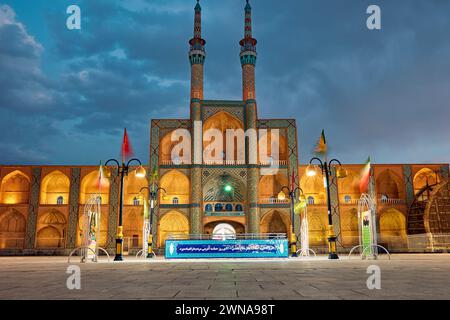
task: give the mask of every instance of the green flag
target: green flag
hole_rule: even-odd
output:
[[[306,207],[306,201],[298,201],[294,206],[294,213],[297,214],[301,214]]]

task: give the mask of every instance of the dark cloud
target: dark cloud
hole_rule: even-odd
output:
[[[281,2],[252,0],[255,36],[258,40],[257,95],[260,118],[296,118],[299,131],[300,159],[306,162],[322,128],[326,130],[333,154],[346,162],[363,162],[369,154],[378,162],[403,162],[448,161],[450,154],[449,104],[450,39],[447,35],[450,25],[446,12],[450,12],[450,3],[441,1],[400,0],[376,2],[381,6],[383,30],[370,32],[366,27],[366,8],[372,1],[336,1],[290,0]],[[62,5],[46,14],[51,41],[40,43],[32,37],[33,31],[25,28],[26,21],[19,21],[14,15],[14,6],[3,6],[0,12],[0,113],[0,124],[5,132],[0,143],[0,163],[94,163],[111,156],[117,156],[123,127],[127,127],[137,155],[146,162],[148,158],[149,122],[151,118],[187,118],[189,114],[189,84],[188,39],[192,37],[193,9],[195,1],[174,0],[168,1],[154,0],[111,1],[79,1],[82,12],[82,31],[70,31],[65,28],[65,10]],[[218,1],[203,1],[203,35],[206,40],[207,57],[205,65],[205,98],[225,100],[241,98],[241,77],[238,42],[243,36],[243,1]]]

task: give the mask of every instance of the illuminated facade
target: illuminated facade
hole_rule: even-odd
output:
[[[148,175],[157,168],[159,186],[165,189],[159,196],[155,210],[153,231],[155,248],[162,248],[168,235],[212,234],[217,225],[229,226],[237,233],[291,233],[290,203],[288,199],[279,199],[278,194],[283,186],[290,185],[292,175],[296,185],[302,188],[306,197],[311,247],[320,252],[326,252],[327,206],[326,193],[321,176],[308,177],[305,173],[306,165],[299,165],[296,121],[292,119],[258,119],[255,88],[256,42],[252,33],[251,6],[247,3],[245,8],[244,37],[241,41],[240,61],[242,66],[242,101],[212,101],[203,99],[203,70],[205,63],[205,42],[201,35],[201,8],[198,2],[195,8],[194,36],[190,41],[191,86],[190,119],[153,119],[151,123],[150,162],[147,168]],[[97,166],[0,166],[0,254],[65,254],[80,244],[80,227],[84,203],[93,195],[101,197],[102,204],[100,245],[114,252],[119,202],[119,178],[113,174],[99,190]],[[378,242],[392,251],[427,251],[441,249],[450,243],[444,234],[450,234],[450,189],[448,164],[372,164],[371,179],[376,195]],[[216,129],[223,133],[228,129],[257,130],[268,146],[267,156],[257,155],[257,164],[249,164],[248,149],[244,160],[228,159],[225,154],[220,161],[183,162],[173,158],[172,151],[176,143],[171,138],[175,129],[185,129],[193,134],[195,121],[202,121],[201,131]],[[358,242],[357,202],[360,196],[358,181],[363,165],[344,165],[348,172],[347,178],[337,179],[336,170],[332,169],[331,188],[333,223],[338,240],[338,252],[347,251]],[[139,179],[131,174],[125,179],[124,194],[124,250],[130,253],[138,251],[142,244],[143,200],[138,191],[149,183],[147,179]],[[279,169],[274,175],[261,174],[261,170],[274,163],[272,152],[275,147],[280,151],[275,161]],[[279,129],[279,139],[275,145],[270,140],[270,132]],[[295,215],[295,233],[300,233],[300,218]],[[205,149],[209,144],[203,143],[200,149]]]

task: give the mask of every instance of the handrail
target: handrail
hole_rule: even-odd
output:
[[[373,244],[373,245],[368,246],[365,248],[363,250],[360,255],[362,257],[368,248],[372,248],[379,247],[383,249],[387,254],[389,258],[389,260],[391,259],[389,251],[384,247],[380,245],[376,244],[377,245]],[[355,245],[350,251],[348,255],[348,259],[350,259],[351,255],[356,248],[363,247],[363,245]]]
[[[309,252],[312,252],[316,258],[316,253],[313,249],[309,248],[307,249],[303,248],[303,249],[296,250],[298,251],[296,252],[299,257],[309,256]]]
[[[98,256],[96,252],[91,248],[87,246],[81,246],[76,248],[71,251],[68,257],[68,263],[70,263],[70,259],[73,254],[77,251],[82,249],[86,249],[91,251],[94,255],[94,261],[97,262],[98,258]],[[96,248],[99,250],[100,250],[106,254],[108,259],[108,262],[110,262],[110,258],[109,254],[104,248],[98,247]]]
[[[144,249],[142,249],[138,251],[136,255],[136,258],[146,258],[145,252],[146,253]],[[154,256],[152,257],[156,257],[156,254],[153,250],[151,253]]]

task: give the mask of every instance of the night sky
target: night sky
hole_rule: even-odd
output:
[[[450,1],[440,0],[328,0],[252,0],[254,37],[258,39],[256,75],[258,114],[259,118],[296,118],[298,128],[300,161],[307,162],[323,127],[326,132],[331,154],[346,163],[363,163],[370,154],[374,163],[408,163],[449,162],[450,155]],[[193,34],[194,0],[94,0],[84,1],[70,0],[0,0],[0,164],[97,164],[101,160],[119,156],[123,128],[127,127],[136,157],[148,163],[150,118],[189,118],[190,67],[188,59],[188,41]],[[241,100],[241,71],[238,42],[243,37],[245,0],[202,0],[203,36],[206,40],[205,99]],[[369,4],[378,4],[382,11],[382,30],[369,31],[366,26],[366,10]],[[81,30],[68,30],[66,9],[71,3],[81,6]]]

